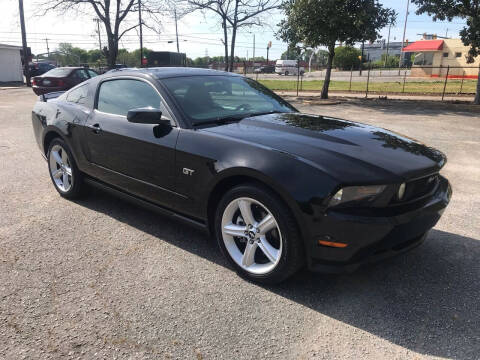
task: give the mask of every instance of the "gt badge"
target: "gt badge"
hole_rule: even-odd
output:
[[[186,168],[183,168],[183,174],[185,175],[192,176],[194,172],[194,170]]]

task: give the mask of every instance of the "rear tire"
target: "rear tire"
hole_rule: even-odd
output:
[[[232,265],[240,276],[252,281],[267,284],[273,284],[281,282],[291,276],[302,267],[304,260],[303,245],[298,227],[288,208],[278,196],[263,186],[252,183],[237,186],[228,191],[219,202],[215,215],[215,232],[218,244],[222,252]]]
[[[287,71],[285,71],[284,75],[287,76],[289,75],[289,72]]]
[[[50,177],[56,189],[61,196],[70,199],[74,199],[80,197],[82,194],[84,186],[83,181],[83,175],[79,170],[69,147],[61,138],[56,138],[50,142],[47,154],[47,159]]]

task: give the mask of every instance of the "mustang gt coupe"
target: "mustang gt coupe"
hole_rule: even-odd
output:
[[[72,199],[82,195],[86,187],[94,186],[141,205],[204,229],[216,239],[222,252],[237,272],[247,279],[263,283],[277,283],[289,277],[306,264],[310,270],[329,273],[354,270],[363,264],[385,258],[412,249],[423,242],[429,230],[437,223],[451,198],[451,189],[448,180],[439,174],[447,158],[439,151],[408,138],[380,128],[335,118],[301,113],[287,102],[257,82],[235,74],[203,69],[179,68],[149,68],[118,71],[94,77],[67,91],[41,95],[33,110],[32,120],[35,137],[42,154],[47,161],[49,173],[54,186],[61,196]]]

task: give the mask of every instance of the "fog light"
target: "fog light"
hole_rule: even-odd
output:
[[[402,200],[405,194],[406,186],[406,184],[404,183],[402,183],[399,188],[398,193],[397,195],[399,200]]]

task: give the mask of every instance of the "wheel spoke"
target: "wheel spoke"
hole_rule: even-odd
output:
[[[250,267],[254,262],[255,253],[258,246],[257,242],[253,242],[253,243],[248,242],[245,248],[245,250],[242,259],[242,265],[246,267]]]
[[[63,161],[61,157],[58,152],[59,151],[52,151],[52,154],[57,164],[62,165],[63,163]]]
[[[64,168],[66,173],[70,176],[72,176],[72,171],[70,167],[65,166]]]
[[[68,156],[65,150],[63,148],[62,151],[62,155],[61,157],[64,164],[67,165],[68,160]]]
[[[224,226],[224,233],[235,237],[245,237],[245,234],[246,226],[231,224],[227,224],[229,225]]]
[[[52,177],[58,179],[63,175],[63,171],[62,173],[61,169],[59,169],[55,170],[52,174]]]
[[[269,260],[269,261],[273,263],[277,260],[279,251],[272,246],[266,239],[265,237],[261,237],[258,246]]]
[[[261,235],[264,235],[269,231],[273,229],[277,226],[276,222],[274,218],[271,214],[269,214],[266,216],[258,223],[257,228],[258,228]]]
[[[63,178],[62,180],[64,189],[67,190],[69,187],[69,183],[68,174],[64,173],[63,174]]]
[[[256,222],[253,216],[253,214],[251,208],[251,202],[243,199],[238,201],[238,206],[241,213],[242,217],[246,224],[255,224]]]

